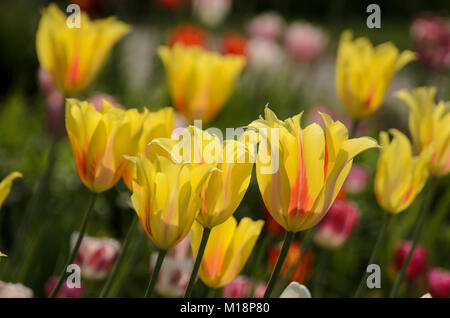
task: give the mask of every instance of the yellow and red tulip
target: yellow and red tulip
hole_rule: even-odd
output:
[[[115,43],[131,30],[128,25],[117,20],[113,17],[91,21],[86,13],[81,13],[80,22],[80,27],[70,28],[67,24],[67,17],[55,4],[51,4],[43,10],[36,37],[36,44],[37,54],[41,67],[52,77],[53,81],[64,94],[73,95],[83,90],[92,82],[103,65]]]
[[[450,173],[450,102],[439,101],[436,106],[434,100],[435,98],[436,88],[432,87],[420,87],[411,92],[404,90],[399,91],[395,94],[406,103],[410,109],[409,124],[409,129],[412,136],[413,142],[417,151],[422,151],[428,147],[432,147],[432,154],[429,163],[429,169],[430,173],[436,176],[442,176]]]
[[[379,156],[374,188],[377,201],[380,206],[388,212],[395,214],[404,211],[412,202],[425,185],[428,175],[427,166],[430,156],[430,149],[426,149],[421,152],[419,156],[413,156],[411,144],[409,140],[404,134],[397,130],[391,130],[393,138],[390,142],[388,133],[384,132],[380,132],[380,144],[382,148]]]
[[[135,162],[137,174],[133,182],[133,193],[131,199],[142,226],[150,239],[160,250],[166,250],[178,244],[188,233],[198,213],[202,200],[201,191],[207,179],[208,175],[214,171],[214,167],[210,165],[193,166],[182,163],[177,163],[168,158],[157,155],[154,160],[150,160],[141,153],[137,158],[128,158]]]
[[[383,100],[386,91],[395,73],[408,63],[416,58],[413,52],[406,50],[401,53],[393,44],[389,42],[383,43],[375,47],[372,44],[367,38],[358,38],[353,41],[353,34],[349,31],[345,31],[341,36],[337,55],[336,66],[336,87],[339,99],[346,110],[352,117],[360,119],[368,116],[378,109]]]
[[[209,287],[216,288],[224,286],[232,282],[239,274],[247,261],[260,234],[264,223],[262,220],[254,221],[246,217],[240,220],[239,225],[234,217],[230,217],[223,223],[213,228],[208,240],[200,267],[199,272],[200,279]],[[191,245],[194,257],[196,257],[204,229],[198,222],[194,222],[190,233]]]
[[[266,206],[273,218],[288,231],[295,232],[308,229],[316,225],[325,215],[338,194],[351,168],[353,159],[356,155],[365,150],[379,146],[373,138],[365,137],[348,139],[348,132],[344,124],[338,121],[333,121],[327,114],[321,114],[325,126],[323,130],[316,122],[303,129],[300,124],[301,113],[284,121],[279,120],[267,106],[265,112],[265,117],[251,123],[249,127],[254,127],[259,131],[260,141],[256,164],[256,172],[259,188]],[[278,167],[274,162],[277,158],[274,154],[278,155],[279,162]],[[273,138],[274,132],[278,134],[278,138]]]
[[[154,112],[148,112],[145,110],[143,114],[143,129],[141,138],[140,138],[137,152],[144,154],[148,158],[152,158],[150,149],[148,146],[151,141],[158,138],[169,138],[174,128],[176,117],[172,107],[167,107]],[[128,163],[123,174],[123,179],[128,188],[132,191],[132,181],[136,176],[136,166]]]
[[[79,176],[84,185],[94,192],[103,192],[114,186],[120,179],[129,161],[124,156],[133,156],[137,154],[141,137],[143,121],[145,117],[135,109],[125,110],[115,107],[104,99],[101,111],[97,111],[94,105],[86,101],[81,101],[74,99],[66,99],[66,127],[72,147]]]
[[[224,222],[235,212],[242,200],[246,192],[250,182],[253,165],[253,160],[247,144],[240,140],[226,140],[223,142],[215,135],[202,130],[194,126],[189,126],[182,135],[169,139],[157,139],[154,143],[158,146],[162,146],[167,152],[179,157],[178,160],[183,160],[194,165],[210,164],[215,166],[219,170],[209,177],[202,191],[204,200],[196,220],[205,227],[212,228]],[[184,148],[178,149],[177,144],[181,146],[184,142]],[[179,150],[183,150],[179,153],[175,153]]]
[[[192,123],[195,120],[211,121],[220,111],[232,93],[238,76],[245,65],[245,57],[234,55],[221,55],[217,53],[207,51],[199,46],[187,47],[177,43],[172,47],[163,46],[158,49],[158,53],[165,67],[169,88],[175,108]]]

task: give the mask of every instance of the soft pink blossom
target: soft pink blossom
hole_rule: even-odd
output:
[[[290,24],[285,33],[284,40],[285,47],[288,53],[294,58],[303,62],[311,62],[320,57],[324,50],[328,41],[326,34],[320,29],[306,22],[297,21]]]
[[[75,259],[75,264],[79,265],[81,269],[81,275],[87,279],[96,280],[105,278],[112,267],[117,257],[118,257],[121,246],[117,240],[109,238],[97,238],[86,236],[83,239]],[[72,249],[75,243],[79,233],[73,233],[71,240]]]

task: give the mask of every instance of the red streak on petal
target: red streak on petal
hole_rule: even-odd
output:
[[[75,85],[79,82],[80,78],[80,61],[78,52],[76,52],[74,56],[73,60],[68,70],[67,77],[68,77],[68,81],[70,85]]]
[[[370,90],[368,95],[365,101],[364,102],[364,106],[369,109],[371,108],[371,105],[374,97],[375,89],[375,85],[373,85]]]
[[[411,185],[410,187],[406,193],[402,200],[402,204],[403,203],[407,202],[410,198],[413,192],[413,188]]]
[[[302,140],[301,134],[299,136],[299,158],[297,175],[295,184],[291,191],[291,198],[289,208],[289,213],[298,213],[302,214],[309,210],[310,202],[308,195],[308,185],[307,180],[306,169],[304,159]]]

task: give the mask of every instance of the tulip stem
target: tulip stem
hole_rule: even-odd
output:
[[[53,133],[47,159],[47,165],[44,173],[40,179],[38,185],[25,214],[20,224],[15,238],[13,250],[16,251],[15,254],[14,259],[19,258],[20,254],[25,253],[21,249],[24,243],[24,238],[27,239],[26,233],[28,233],[30,227],[34,222],[38,208],[43,206],[46,200],[46,196],[48,191],[48,185],[52,177],[56,159],[56,151],[58,142],[61,136],[61,131],[64,125],[64,116],[65,112],[63,107],[59,112],[58,119],[55,131]],[[33,236],[33,241],[36,245],[40,238],[39,234],[37,240],[35,236]]]
[[[350,133],[349,138],[356,138],[357,134],[357,130],[360,122],[360,120],[355,118],[355,119],[352,120],[351,129]]]
[[[117,259],[112,270],[108,276],[107,280],[99,296],[101,298],[102,298],[106,297],[113,283],[122,264],[130,242],[131,240],[132,235],[134,232],[136,225],[138,219],[137,216],[133,215],[133,220],[132,220],[129,228],[121,248],[120,254]]]
[[[426,196],[423,200],[420,213],[418,219],[414,228],[411,240],[412,240],[412,244],[398,276],[389,295],[389,298],[393,298],[397,296],[396,295],[403,281],[408,267],[410,263],[415,249],[418,243],[420,236],[428,210],[430,210],[430,207],[433,196],[435,183],[433,178],[431,178],[428,183]]]
[[[376,242],[369,260],[368,265],[373,264],[376,258],[387,229],[389,223],[392,217],[391,213],[386,213],[384,220],[384,221],[380,230],[377,237]],[[357,290],[354,297],[357,298],[361,297],[362,292],[364,286],[366,282],[366,277],[367,273],[365,268],[362,276]]]
[[[298,256],[294,263],[289,268],[286,273],[287,274],[282,275],[280,282],[276,287],[274,291],[276,295],[280,295],[285,287],[287,286],[290,279],[293,275],[295,271],[300,265],[303,258],[303,257],[311,244],[313,235],[313,229],[310,229],[306,234],[303,242],[302,243],[300,251]]]
[[[97,197],[97,193],[91,191],[88,207],[85,213],[82,225],[75,245],[67,260],[66,264],[62,270],[57,284],[48,298],[54,298],[58,293],[67,275],[66,268],[74,261],[78,251],[87,228],[88,221],[92,213],[93,208]]]
[[[203,228],[202,238],[201,241],[196,258],[194,265],[186,291],[184,297],[185,298],[191,297],[190,296],[193,288],[197,275],[203,256],[211,230],[210,228]]]
[[[153,271],[152,276],[150,280],[145,294],[145,298],[147,298],[151,297],[155,286],[156,282],[158,276],[164,259],[166,255],[168,250],[161,250],[163,249],[159,250],[158,256],[155,267]]]
[[[269,298],[271,294],[278,277],[285,259],[287,255],[289,248],[294,238],[296,232],[286,231],[284,242],[282,247],[276,264],[274,268],[265,291],[263,298]]]

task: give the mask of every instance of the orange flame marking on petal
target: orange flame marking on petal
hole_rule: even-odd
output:
[[[302,214],[306,212],[311,204],[310,199],[308,195],[308,188],[306,170],[304,159],[302,139],[301,135],[299,135],[299,159],[297,175],[295,184],[291,191],[291,198],[289,208],[289,213],[298,213]]]
[[[80,72],[80,60],[78,52],[76,52],[72,62],[68,70],[67,77],[68,77],[68,81],[70,85],[75,85],[79,82],[81,73]]]

